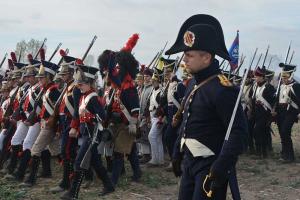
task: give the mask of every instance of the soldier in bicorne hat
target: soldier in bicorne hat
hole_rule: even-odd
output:
[[[179,130],[179,136],[177,139],[172,158],[173,169],[176,176],[182,176],[180,185],[179,196],[180,200],[190,199],[215,199],[222,200],[226,199],[226,195],[228,179],[237,161],[239,154],[244,150],[244,139],[246,138],[247,130],[246,119],[240,104],[238,107],[230,136],[227,142],[223,144],[225,136],[235,105],[239,90],[238,88],[233,86],[225,76],[221,74],[218,61],[214,57],[217,55],[227,60],[230,60],[225,44],[222,28],[218,20],[210,15],[199,14],[193,16],[186,20],[181,27],[175,43],[170,49],[166,51],[166,55],[184,52],[184,60],[187,70],[194,76],[187,88],[183,103],[184,106],[182,120]],[[204,191],[212,188],[212,197],[209,198]],[[208,182],[212,182],[212,187],[204,183],[205,177],[209,174]],[[181,170],[181,162],[184,166]]]

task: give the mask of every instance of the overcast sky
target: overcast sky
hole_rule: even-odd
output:
[[[295,52],[293,63],[298,64],[300,60],[300,0],[233,0],[229,1],[221,0],[210,0],[204,1],[196,0],[77,0],[0,0],[0,60],[6,52],[14,51],[16,43],[23,39],[28,40],[32,38],[42,40],[47,36],[48,57],[60,41],[63,43],[62,48],[69,48],[71,56],[81,57],[95,34],[99,36],[90,53],[96,57],[105,49],[119,50],[133,33],[140,33],[140,39],[134,51],[137,58],[141,63],[149,63],[154,56],[163,46],[165,42],[169,41],[169,46],[174,42],[181,24],[192,15],[200,13],[210,14],[216,17],[222,24],[228,50],[235,37],[236,31],[240,30],[240,54],[243,53],[247,57],[245,63],[248,65],[256,47],[260,48],[258,53],[264,53],[269,43],[271,55],[277,55],[278,59],[283,61],[290,41],[292,39],[292,48]],[[53,61],[60,59],[58,54]],[[296,72],[300,77],[300,69]],[[273,64],[272,68],[279,68]]]

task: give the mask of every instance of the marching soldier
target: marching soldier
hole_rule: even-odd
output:
[[[13,113],[18,107],[19,103],[18,98],[18,94],[21,90],[21,86],[23,85],[23,79],[22,81],[20,80],[22,76],[22,69],[26,64],[21,63],[17,63],[15,59],[12,62],[14,69],[12,72],[11,82],[12,86],[12,89],[10,90],[7,108],[3,114],[3,128],[6,129],[5,133],[5,137],[3,143],[5,147],[5,149],[3,149],[2,154],[7,154],[2,157],[6,157],[9,149],[10,147],[11,140],[15,132],[17,124],[13,120],[12,122],[11,117]],[[9,163],[6,169],[1,170],[2,173],[7,173],[11,174],[14,171],[17,164],[18,158],[18,154],[21,150],[20,146],[13,146],[12,149],[11,160],[10,158]],[[11,56],[16,55],[12,51]]]
[[[27,93],[23,104],[21,108],[21,112],[23,116],[23,121],[22,121],[27,128],[27,131],[23,132],[22,139],[23,139],[22,148],[23,151],[20,158],[20,163],[17,169],[12,178],[13,178],[19,181],[22,181],[24,177],[30,161],[31,157],[31,149],[40,131],[40,125],[39,121],[37,117],[32,118],[29,123],[28,119],[31,113],[35,116],[39,115],[41,104],[38,99],[42,92],[41,85],[37,82],[37,78],[35,77],[37,73],[37,69],[36,68],[40,66],[40,62],[36,60],[30,60],[30,65],[26,67],[26,71],[25,72],[24,77],[27,77],[28,81],[31,85]],[[36,107],[36,109],[33,108]]]
[[[70,176],[73,171],[73,167],[76,156],[77,145],[78,141],[77,142],[77,137],[69,137],[69,133],[71,130],[71,122],[76,119],[75,114],[78,114],[78,109],[79,101],[81,94],[80,90],[76,86],[73,78],[76,58],[66,55],[64,51],[60,51],[62,57],[64,61],[61,65],[60,70],[58,74],[66,85],[67,89],[63,95],[62,101],[59,107],[59,123],[61,131],[61,154],[63,165],[63,176],[61,181],[58,186],[50,189],[50,191],[54,193],[63,191],[70,188]]]
[[[253,98],[252,100],[253,92],[253,86],[254,84],[253,77],[254,79],[253,72],[254,71],[250,70],[247,76],[243,90],[242,100],[241,101],[243,108],[244,111],[246,115],[248,123],[248,130],[249,134],[248,143],[248,150],[251,154],[255,152],[253,134],[254,121],[253,110]]]
[[[164,66],[164,75],[167,80],[168,78],[167,95],[167,127],[165,132],[164,135],[166,145],[170,158],[172,158],[173,148],[174,150],[174,145],[178,136],[177,133],[176,128],[172,126],[172,121],[173,117],[177,111],[180,107],[181,102],[185,92],[185,87],[182,82],[180,82],[175,74],[176,72],[175,66],[176,62],[175,60],[170,61],[170,60],[165,59],[163,60],[167,63],[171,63]],[[170,164],[167,168],[167,171],[172,171],[172,167],[171,162]]]
[[[264,67],[259,67],[254,71],[255,80],[255,84],[253,87],[253,98],[255,103],[254,106],[254,118],[255,124],[253,130],[253,135],[255,143],[256,150],[256,154],[261,158],[267,158],[268,143],[270,131],[271,112],[273,108],[275,101],[275,89],[272,85],[267,82],[265,75],[266,75],[266,71]]]
[[[0,118],[0,123],[3,124],[4,117],[3,115],[6,111],[7,107],[9,103],[9,94],[10,88],[6,81],[2,81],[2,84],[0,92],[1,92]],[[6,144],[3,142],[5,141],[6,133],[7,129],[6,129],[2,127],[2,129],[0,135],[0,169],[2,169],[3,165],[6,160],[6,151],[7,153]]]
[[[247,131],[246,120],[241,105],[239,105],[228,142],[223,145],[225,136],[238,94],[238,88],[234,87],[224,75],[220,74],[219,63],[215,58],[215,54],[227,60],[230,60],[225,44],[223,33],[221,26],[217,19],[209,15],[199,14],[191,17],[183,24],[180,30],[175,43],[170,49],[166,51],[166,54],[173,54],[184,51],[184,57],[183,59],[189,72],[193,74],[193,78],[188,87],[182,105],[184,104],[182,120],[172,159],[173,169],[176,176],[182,176],[179,191],[179,199],[221,199],[226,199],[227,184],[229,176],[237,161],[238,155],[242,152]],[[212,182],[212,198],[208,197],[203,189],[204,179],[209,174],[208,182]],[[181,171],[181,161],[183,161],[183,168]]]
[[[143,78],[144,82],[142,91],[140,97],[140,104],[139,117],[138,121],[139,127],[141,133],[141,137],[138,139],[139,153],[143,157],[140,159],[140,163],[142,164],[146,163],[151,159],[150,154],[150,146],[148,138],[150,122],[150,118],[148,110],[149,108],[149,104],[150,96],[153,90],[153,89],[151,81],[152,73],[153,75],[152,70],[151,70],[147,68],[143,71]]]
[[[282,79],[282,83],[280,87],[279,99],[278,104],[276,108],[277,119],[277,123],[281,139],[282,148],[281,155],[281,160],[286,163],[293,162],[295,159],[292,139],[291,138],[291,133],[293,125],[297,120],[297,117],[299,113],[300,103],[299,99],[300,97],[300,84],[296,82],[293,78],[293,74],[296,69],[296,66],[281,63],[279,66],[282,67],[281,77]]]
[[[118,52],[114,52],[110,50],[106,50],[100,55],[98,60],[100,68],[107,70],[114,89],[114,91],[111,97],[112,99],[111,111],[107,113],[111,113],[107,120],[112,128],[114,145],[113,156],[112,179],[113,184],[117,184],[123,168],[124,166],[124,156],[128,156],[133,172],[132,181],[138,181],[141,177],[141,171],[138,158],[136,142],[137,125],[139,110],[139,100],[137,90],[134,83],[138,69],[138,62],[131,53],[132,48],[134,47],[138,38],[138,34],[134,34],[129,40],[129,41],[122,50]],[[134,39],[135,39],[134,45],[128,43]]]
[[[152,81],[153,91],[150,97],[149,109],[151,120],[151,128],[148,135],[149,141],[151,145],[151,159],[148,163],[149,166],[156,166],[163,165],[164,163],[164,152],[162,140],[162,135],[163,123],[162,119],[158,114],[157,109],[159,109],[160,96],[161,90],[160,83],[160,79],[158,74],[154,73],[152,77]]]
[[[25,141],[25,139],[29,130],[29,126],[25,125],[26,116],[24,107],[25,103],[29,103],[25,101],[31,91],[32,88],[36,83],[37,82],[35,77],[36,73],[35,66],[30,64],[29,65],[25,67],[25,71],[23,75],[22,75],[25,81],[24,85],[19,89],[25,88],[24,87],[24,86],[29,88],[27,90],[22,92],[23,94],[19,99],[19,108],[14,112],[13,117],[12,115],[13,120],[18,120],[16,132],[12,138],[11,143],[13,152],[11,156],[11,159],[10,164],[8,168],[8,174],[5,178],[17,178],[17,180],[22,180],[24,174],[21,175],[19,170],[23,171],[23,169],[25,173],[24,167],[26,170],[26,166],[24,162],[24,156],[26,157],[27,156],[27,152],[23,152],[23,141]],[[20,160],[20,164],[18,169],[16,173],[12,174],[17,166],[17,159],[18,155]],[[27,161],[28,163],[28,159],[26,159]]]
[[[103,181],[104,188],[101,194],[102,196],[114,191],[114,188],[105,168],[104,168],[102,164],[101,159],[98,155],[97,145],[93,144],[93,137],[99,138],[92,134],[98,134],[98,130],[103,132],[102,123],[105,119],[105,112],[103,108],[99,101],[98,95],[95,91],[94,85],[95,79],[95,75],[98,70],[97,68],[87,66],[83,65],[78,65],[79,68],[76,74],[75,78],[75,82],[82,93],[79,104],[79,119],[73,119],[71,125],[71,129],[69,133],[69,137],[76,137],[79,133],[82,137],[82,144],[78,152],[75,162],[75,170],[72,184],[69,190],[62,195],[61,198],[67,200],[77,199],[81,184],[86,170],[81,167],[84,158],[88,150],[90,145],[92,145],[91,150],[90,148],[91,158],[90,163],[86,164],[91,165],[99,178]],[[102,121],[101,122],[97,121],[97,117],[100,117]],[[96,132],[94,131],[96,126]],[[99,130],[99,125],[101,128]]]
[[[53,79],[59,67],[55,64],[47,61],[42,61],[39,70],[38,74],[36,76],[39,80],[40,85],[42,85],[42,89],[44,93],[42,100],[42,105],[41,110],[39,116],[41,129],[39,134],[34,143],[31,149],[31,155],[32,159],[30,171],[30,175],[28,177],[25,181],[23,185],[31,187],[36,183],[38,168],[39,168],[40,160],[42,160],[43,170],[43,176],[47,177],[51,176],[51,170],[50,166],[51,156],[49,149],[53,155],[56,155],[59,150],[59,142],[56,136],[56,131],[51,127],[47,126],[48,119],[54,114],[55,105],[60,95],[60,92],[56,84],[54,84]],[[46,149],[48,145],[49,150]]]

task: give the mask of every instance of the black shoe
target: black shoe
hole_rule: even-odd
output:
[[[78,196],[81,184],[84,176],[84,172],[82,171],[76,171],[75,173],[74,171],[74,176],[72,184],[70,190],[66,191],[60,198],[64,200],[69,200],[78,199]]]
[[[151,156],[149,154],[145,154],[142,159],[139,160],[140,165],[141,164],[145,164],[147,163],[151,160]]]
[[[142,176],[142,172],[138,172],[140,173],[134,174],[131,178],[131,180],[134,182],[140,182],[140,180]]]
[[[100,196],[104,196],[108,194],[112,193],[116,190],[113,188],[109,188],[111,189],[104,188],[103,191],[98,195]]]
[[[62,194],[64,195],[60,196],[60,199],[65,200],[73,200],[74,198],[73,199],[72,195],[70,191],[66,191],[65,193]]]

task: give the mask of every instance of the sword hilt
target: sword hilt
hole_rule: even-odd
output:
[[[205,187],[207,183],[207,182],[211,176],[210,172],[208,175],[206,175],[205,179],[202,186],[203,191],[205,192],[207,197],[210,198],[212,197],[213,193],[213,183],[212,181],[209,185],[209,191],[207,191]]]

